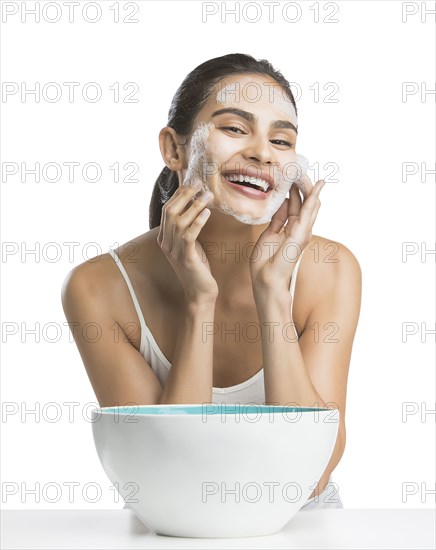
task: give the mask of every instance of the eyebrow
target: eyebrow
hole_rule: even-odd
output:
[[[223,108],[213,112],[211,117],[217,116],[221,114],[228,113],[234,114],[243,118],[251,123],[257,122],[257,118],[254,114],[241,109],[235,108]],[[276,128],[285,128],[294,130],[298,134],[297,128],[289,121],[285,120],[276,120],[271,123],[271,127]]]

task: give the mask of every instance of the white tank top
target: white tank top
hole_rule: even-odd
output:
[[[114,250],[110,249],[109,253],[113,258],[116,264],[119,268],[125,280],[130,292],[136,312],[140,321],[141,333],[140,352],[148,363],[163,387],[165,386],[168,376],[170,370],[172,365],[162,352],[146,323],[134,290],[126,271],[119,257]],[[224,388],[216,387],[212,387],[212,402],[218,404],[224,403],[235,404],[242,404],[255,403],[261,405],[265,403],[264,377],[264,369],[263,368],[247,380],[239,384]],[[295,286],[298,270],[304,251],[304,249],[296,264],[291,277],[290,290],[292,298],[291,315],[293,307]],[[298,335],[294,326],[294,331],[298,340]]]

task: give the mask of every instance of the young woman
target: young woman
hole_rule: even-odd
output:
[[[78,265],[67,276],[61,294],[66,319],[75,327],[75,340],[100,406],[182,403],[250,403],[337,408],[340,412],[339,436],[329,464],[307,505],[312,507],[319,492],[330,488],[330,475],[344,452],[346,389],[352,346],[360,312],[361,272],[355,256],[343,245],[311,233],[320,205],[321,180],[314,186],[303,172],[289,176],[288,168],[302,166],[296,148],[298,127],[296,103],[287,80],[266,61],[242,54],[230,54],[202,63],[187,76],[173,98],[167,125],[159,133],[160,148],[165,165],[155,184],[150,205],[150,230],[94,261]],[[99,338],[88,339],[83,328],[88,323],[98,323]],[[336,495],[330,499],[335,507],[342,505]]]

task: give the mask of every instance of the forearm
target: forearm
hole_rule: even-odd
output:
[[[328,408],[326,403],[313,386],[307,371],[297,338],[293,329],[293,323],[291,312],[292,298],[287,296],[277,297],[262,292],[262,296],[257,298],[256,302],[260,324],[262,328],[262,345],[265,391],[265,403],[272,405],[285,405],[294,406]],[[332,455],[320,479],[309,498],[319,495],[324,489],[332,472],[336,467],[340,460],[344,451],[344,443],[339,430]]]
[[[279,297],[263,292],[256,300],[258,315],[262,333],[262,348],[265,391],[265,403],[272,405],[284,405],[318,407],[326,407],[326,403],[313,386],[304,363],[299,344],[295,335],[291,313],[292,297],[287,295]]]
[[[214,322],[215,308],[215,301],[204,303],[197,303],[187,302],[185,306],[185,316],[178,335],[172,365],[164,389],[157,404],[200,403],[212,401],[213,371],[213,336],[206,337],[204,327]]]

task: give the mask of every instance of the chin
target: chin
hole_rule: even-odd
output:
[[[257,213],[250,213],[238,211],[234,210],[230,205],[221,203],[219,207],[213,209],[224,215],[228,218],[232,218],[238,222],[245,225],[263,225],[268,224],[271,220],[272,215],[270,214],[255,212]]]

